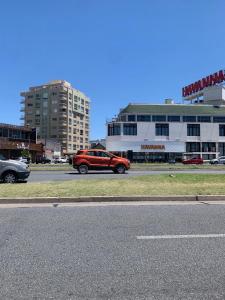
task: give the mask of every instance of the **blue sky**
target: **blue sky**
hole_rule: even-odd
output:
[[[106,132],[105,125],[106,119],[111,118],[118,113],[120,108],[125,107],[129,102],[162,103],[165,98],[173,98],[177,103],[181,102],[181,90],[183,86],[225,67],[225,29],[224,22],[225,0],[219,0],[70,0],[40,0],[36,1],[26,0],[14,1],[1,1],[0,20],[0,80],[1,84],[0,107],[0,122],[17,124],[21,124],[20,117],[20,92],[31,86],[42,84],[54,79],[64,79],[72,83],[74,87],[82,91],[91,98],[91,139],[104,138]]]

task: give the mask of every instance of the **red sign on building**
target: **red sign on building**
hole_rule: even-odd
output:
[[[199,92],[203,90],[204,88],[215,85],[224,81],[225,81],[225,71],[223,70],[221,70],[217,72],[193,83],[187,86],[182,89],[182,93],[183,97],[186,97]]]

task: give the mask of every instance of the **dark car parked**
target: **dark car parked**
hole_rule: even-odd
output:
[[[44,164],[51,163],[51,159],[44,157],[37,157],[36,162],[36,164],[40,164],[38,163]]]

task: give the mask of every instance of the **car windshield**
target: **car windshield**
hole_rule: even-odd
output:
[[[0,154],[0,160],[8,160],[3,156],[5,155]]]

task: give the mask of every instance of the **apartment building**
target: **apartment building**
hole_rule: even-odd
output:
[[[23,114],[20,119],[24,121],[24,125],[36,128],[37,132],[37,139],[44,142],[48,140],[59,142],[61,145],[63,154],[71,154],[80,149],[87,149],[89,145],[89,124],[90,100],[84,93],[72,87],[70,83],[63,80],[54,80],[46,84],[40,86],[30,87],[28,91],[22,92],[21,95],[23,98],[21,101],[22,106],[21,111]]]

